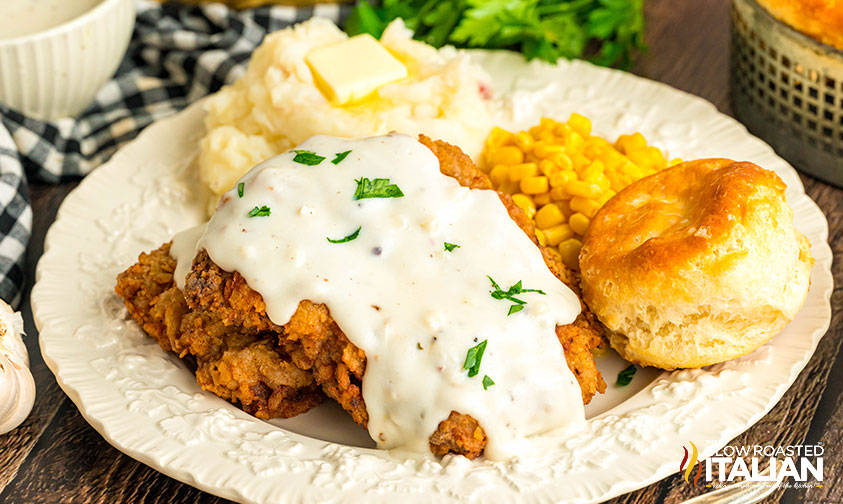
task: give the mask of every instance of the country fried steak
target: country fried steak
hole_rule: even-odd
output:
[[[175,353],[182,358],[193,358],[197,382],[204,389],[241,406],[244,411],[263,419],[292,417],[305,412],[323,401],[324,395],[311,373],[294,365],[285,351],[279,346],[277,335],[225,325],[218,316],[211,312],[192,311],[181,292],[174,284],[173,277],[176,261],[169,255],[169,243],[149,253],[142,253],[137,263],[118,276],[116,291],[124,300],[130,314],[147,333],[164,349]]]
[[[302,412],[319,403],[315,383],[324,394],[340,403],[359,425],[366,427],[368,416],[362,394],[362,381],[366,366],[366,354],[348,339],[332,318],[327,306],[303,300],[290,320],[284,325],[273,324],[266,314],[266,306],[260,294],[250,288],[240,273],[224,271],[214,263],[205,251],[198,252],[187,278],[183,295],[173,284],[171,276],[176,263],[169,255],[169,243],[149,254],[142,254],[138,263],[119,276],[116,289],[139,324],[164,348],[180,355],[194,355],[198,362],[197,379],[202,388],[241,405],[243,409],[260,417],[292,415],[275,413]],[[557,336],[565,351],[567,364],[580,384],[583,402],[588,403],[596,392],[604,392],[606,385],[594,362],[591,350],[605,344],[602,328],[585,304],[573,324],[556,327]],[[438,456],[453,452],[473,459],[483,453],[487,434],[473,417],[452,411],[449,417],[441,422],[429,440],[430,450]],[[421,136],[420,141],[438,157],[442,173],[473,189],[491,189],[491,182],[458,147]],[[556,251],[541,247],[548,269],[580,296],[579,275],[564,266]],[[535,242],[532,220],[506,195],[499,196],[514,221]]]

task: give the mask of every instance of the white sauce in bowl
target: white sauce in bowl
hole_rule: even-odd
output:
[[[90,10],[103,0],[0,0],[0,40],[13,38],[37,33],[60,25],[77,17]]]
[[[573,322],[581,309],[577,296],[548,270],[537,247],[510,218],[494,190],[470,190],[439,171],[439,161],[430,150],[409,136],[393,135],[356,141],[318,135],[298,147],[326,158],[314,167],[294,162],[295,152],[285,153],[257,166],[242,178],[242,198],[236,188],[224,194],[205,232],[199,226],[176,238],[171,253],[178,259],[177,282],[182,282],[196,250],[206,249],[212,260],[226,271],[238,271],[265,300],[269,318],[278,325],[288,322],[302,299],[325,304],[350,341],[365,351],[367,363],[362,390],[369,417],[368,431],[380,448],[398,448],[428,454],[428,438],[453,410],[476,418],[487,434],[486,458],[505,459],[531,449],[527,437],[585,423],[580,387],[567,365],[554,326]],[[387,179],[400,188],[404,197],[355,199],[356,179]],[[541,289],[545,294],[527,292],[514,296],[525,303],[523,310],[507,315],[516,302],[493,298],[489,275],[505,290],[520,281],[524,289]],[[477,375],[472,378],[464,367],[468,350],[487,341]],[[342,244],[327,241],[351,235],[359,228],[356,238]],[[351,150],[345,159],[333,165],[334,154]],[[266,205],[270,215],[248,215]],[[460,246],[446,252],[445,242]],[[484,389],[484,376],[495,382]]]

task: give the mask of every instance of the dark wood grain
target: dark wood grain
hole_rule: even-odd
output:
[[[24,311],[33,371],[38,385],[38,395],[33,413],[21,427],[0,438],[0,502],[161,503],[227,502],[173,480],[118,452],[85,422],[71,401],[62,393],[40,356],[27,293]],[[829,242],[833,248],[835,289],[832,297],[833,317],[830,330],[821,341],[815,355],[776,407],[762,420],[730,443],[738,445],[765,444],[780,445],[823,442],[827,448],[824,458],[825,484],[822,488],[781,490],[769,498],[767,502],[843,502],[843,448],[838,440],[843,436],[843,356],[839,355],[843,334],[843,266],[843,191],[802,176],[807,193],[816,201],[829,220]],[[632,71],[702,97],[714,103],[720,111],[731,115],[728,88],[729,0],[698,0],[694,1],[650,0],[646,2],[648,52],[637,58]],[[53,220],[59,203],[76,184],[31,186],[34,215],[34,234],[27,258],[27,272],[33,279],[36,261],[43,251],[44,233]],[[688,486],[676,475],[650,486],[609,501],[616,504],[678,503],[701,492]]]

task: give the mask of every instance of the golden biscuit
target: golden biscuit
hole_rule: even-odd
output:
[[[667,369],[699,367],[725,361],[753,351],[783,329],[791,321],[806,300],[813,261],[808,240],[793,226],[793,212],[784,199],[786,186],[776,174],[751,163],[719,159],[706,159],[683,163],[640,180],[618,193],[596,214],[586,234],[580,258],[584,300],[611,331],[610,343],[624,358],[635,363]]]

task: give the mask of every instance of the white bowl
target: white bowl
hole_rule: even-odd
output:
[[[89,11],[61,25],[33,34],[7,39],[0,39],[0,102],[29,116],[41,119],[51,119],[78,114],[89,104],[100,87],[113,75],[125,53],[132,33],[135,17],[135,0],[104,0]]]

